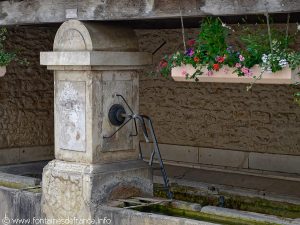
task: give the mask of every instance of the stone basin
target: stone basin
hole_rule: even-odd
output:
[[[18,184],[21,186],[35,186],[40,184],[42,179],[42,175],[43,169],[49,161],[40,161],[36,162],[19,164],[5,165],[7,166],[0,166],[0,184],[3,183],[9,183]]]
[[[42,195],[40,186],[42,179],[41,179],[44,166],[49,162],[47,161],[40,161],[37,162],[0,166],[0,219],[4,218],[5,216],[12,219],[26,219],[35,217],[36,218],[42,218],[41,213],[41,195]]]

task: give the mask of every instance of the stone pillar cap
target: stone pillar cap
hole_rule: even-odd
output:
[[[55,37],[53,48],[54,51],[123,51],[138,51],[138,42],[135,33],[132,29],[122,26],[115,25],[111,24],[91,22],[83,22],[75,20],[70,20],[63,23],[58,30]]]
[[[115,25],[102,23],[88,22],[82,22],[75,20],[70,20],[61,25],[56,34],[53,47],[54,51],[52,52],[41,52],[40,57],[40,64],[48,66],[48,69],[57,70],[101,70],[124,69],[139,69],[143,66],[152,64],[152,54],[138,51],[138,43],[136,35],[132,29],[122,26],[122,27]]]

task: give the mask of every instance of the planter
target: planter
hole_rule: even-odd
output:
[[[0,77],[3,77],[6,73],[6,67],[4,66],[0,66]]]
[[[237,73],[232,73],[236,68],[231,68],[227,66],[223,66],[219,71],[213,71],[213,75],[208,75],[207,69],[202,70],[203,74],[198,76],[198,82],[209,82],[232,83],[250,83],[254,81],[254,76],[258,77],[261,73],[261,69],[258,65],[251,68],[254,75],[250,77],[242,76],[244,77],[238,77]],[[291,84],[296,82],[300,82],[300,76],[296,74],[300,71],[293,71],[287,67],[282,70],[275,73],[264,72],[261,79],[256,81],[256,83],[267,84]],[[176,81],[192,82],[196,82],[195,79],[186,79],[185,73],[192,75],[197,70],[191,65],[182,65],[184,66],[172,68],[171,74],[172,78]]]

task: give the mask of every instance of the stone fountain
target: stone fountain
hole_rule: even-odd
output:
[[[113,104],[123,104],[117,94],[124,96],[134,111],[138,112],[139,95],[138,90],[139,86],[138,76],[143,66],[153,63],[151,54],[138,51],[138,43],[134,31],[129,28],[101,23],[87,23],[74,20],[70,20],[62,24],[55,37],[53,52],[41,52],[41,65],[46,65],[48,69],[54,71],[55,109],[55,159],[44,168],[42,186],[43,193],[42,198],[42,211],[47,219],[58,219],[75,217],[83,219],[91,219],[96,218],[100,207],[111,200],[136,196],[151,196],[153,192],[152,172],[148,165],[139,159],[138,142],[138,137],[134,135],[134,124],[130,124],[125,127],[113,137],[109,139],[105,137],[112,133],[118,128],[109,122],[108,113]]]

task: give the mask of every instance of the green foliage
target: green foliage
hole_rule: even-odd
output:
[[[272,72],[280,71],[281,70],[288,65],[293,69],[296,69],[300,64],[299,58],[299,54],[289,48],[290,44],[293,43],[298,33],[292,35],[288,35],[284,32],[270,27],[270,36],[268,30],[264,27],[256,25],[254,29],[244,28],[242,31],[241,40],[245,47],[242,51],[242,53],[245,58],[245,66],[249,68],[253,67],[254,65],[258,64],[265,70]]]
[[[270,40],[268,32],[266,28],[261,26],[256,25],[254,29],[244,28],[241,35],[240,39],[244,45],[246,47],[242,50],[242,54],[246,57],[245,64],[248,68],[250,68],[257,64],[261,64],[263,55],[271,53],[270,44]],[[276,41],[277,45],[272,47],[279,49],[285,49],[288,44],[290,40],[290,38],[286,38],[286,34],[275,29],[271,29],[271,37],[276,37]]]
[[[200,62],[203,64],[208,64],[211,69],[212,65],[216,62],[215,60],[217,56],[224,56],[226,53],[227,46],[226,41],[226,39],[228,35],[228,30],[226,27],[222,26],[222,22],[217,18],[213,18],[209,17],[204,20],[204,21],[201,26],[197,41],[196,52],[196,56],[203,60]]]
[[[300,64],[300,52],[292,52],[288,54],[287,53],[287,58],[289,63],[289,67],[290,66],[292,70],[294,70],[298,68]]]
[[[16,59],[16,53],[12,52],[7,52],[4,47],[4,44],[7,37],[6,36],[7,32],[6,28],[1,28],[0,31],[0,66],[5,66],[12,62],[12,61]]]

